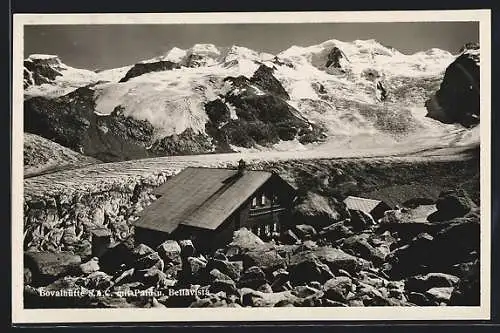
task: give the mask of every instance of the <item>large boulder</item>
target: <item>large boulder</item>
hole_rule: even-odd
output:
[[[467,214],[475,205],[465,191],[461,190],[451,190],[442,192],[436,202],[437,211],[430,215],[429,214],[428,220],[431,222],[436,222],[450,220],[457,217],[461,217]]]
[[[352,281],[349,277],[342,276],[338,276],[328,280],[324,283],[323,289],[327,298],[334,301],[345,302],[348,294],[354,290],[354,287]]]
[[[99,258],[99,263],[101,270],[107,273],[114,274],[122,265],[129,266],[140,258],[155,251],[149,247],[143,244],[139,244],[138,246],[134,246],[134,241],[130,239],[123,242],[118,243],[114,244],[107,249]]]
[[[100,260],[96,257],[94,257],[90,260],[84,263],[79,266],[82,273],[87,275],[100,270],[99,261]]]
[[[161,258],[157,252],[152,253],[140,258],[131,265],[135,270],[146,270],[155,267],[161,270],[163,270],[165,267],[164,261]]]
[[[279,254],[276,250],[269,250],[267,251],[249,251],[243,255],[243,264],[244,268],[248,268],[252,266],[256,266],[260,268],[265,272],[269,274],[278,269],[286,267],[286,260],[282,257]]]
[[[429,299],[435,303],[437,305],[439,305],[443,303],[448,304],[450,301],[454,288],[452,287],[435,287],[428,290],[423,294],[427,296],[428,300]]]
[[[402,221],[398,222],[385,222],[380,224],[377,228],[377,232],[383,232],[388,231],[392,234],[398,235],[396,236],[405,242],[411,241],[415,237],[422,233],[434,234],[435,229],[432,224],[426,221],[407,221],[405,222]]]
[[[402,246],[394,251],[388,256],[387,260],[391,267],[388,273],[394,278],[399,278],[428,273],[432,272],[455,273],[457,264],[464,263],[472,261],[479,256],[480,244],[480,223],[477,217],[473,216],[471,217],[457,218],[436,227],[437,232],[432,236],[426,233],[420,234],[406,245]]]
[[[479,261],[477,260],[472,262],[464,273],[459,283],[455,287],[452,293],[450,300],[449,305],[456,306],[476,306],[480,305],[480,268]]]
[[[162,259],[166,263],[172,262],[178,264],[176,263],[180,263],[182,264],[181,252],[181,248],[178,242],[174,240],[168,240],[158,246],[156,250]]]
[[[187,239],[189,240],[180,240],[178,243],[181,249],[181,257],[184,258],[192,257],[196,254],[196,250],[191,240]]]
[[[310,225],[302,224],[298,224],[300,225],[295,225],[294,230],[295,228],[295,234],[302,240],[308,240],[315,239],[317,235],[317,230],[316,232],[315,228]]]
[[[300,298],[294,304],[295,306],[310,307],[318,306],[322,306],[322,299],[325,295],[323,291],[319,289],[309,286],[297,286],[291,290],[292,294]]]
[[[223,280],[215,279],[211,284],[209,288],[209,291],[213,293],[223,292],[227,295],[238,295],[238,290],[237,290],[235,282],[233,280],[221,279]]]
[[[223,273],[219,270],[215,268],[208,272],[208,275],[206,279],[202,280],[202,281],[210,284],[211,283],[217,280],[229,280],[233,281],[233,279],[229,276]]]
[[[471,217],[469,218],[459,218],[449,221],[446,227],[441,230],[436,234],[432,249],[432,267],[441,268],[445,267],[451,270],[451,266],[460,263],[472,261],[479,255],[480,245],[480,222],[478,217]]]
[[[372,266],[371,263],[365,260],[346,253],[340,249],[324,246],[326,247],[319,247],[311,252],[322,262],[326,264],[330,268],[332,272],[336,274],[341,269],[353,274],[364,268],[368,268]]]
[[[429,272],[428,261],[429,263],[429,257],[433,255],[431,249],[434,239],[430,234],[423,233],[418,235],[407,244],[396,249],[387,256],[387,261],[390,267],[386,271],[392,279],[398,279],[419,274],[424,274]]]
[[[289,275],[290,275],[288,271],[284,269],[278,269],[278,270],[272,273],[273,279],[273,281],[271,285],[272,290],[276,292],[283,291],[291,289],[291,286],[289,280]]]
[[[81,263],[81,258],[73,253],[67,252],[51,253],[53,252],[26,252],[24,255],[24,265],[31,273],[31,285],[36,286],[45,285],[58,279],[59,277],[71,274],[75,274],[79,272],[79,266]]]
[[[441,287],[454,287],[459,283],[460,279],[457,277],[449,274],[439,273],[429,273],[424,275],[419,275],[408,278],[405,282],[405,286],[408,291],[422,293],[432,288]]]
[[[209,272],[214,269],[216,269],[225,274],[235,281],[239,280],[241,273],[243,269],[243,262],[237,262],[225,260],[215,259],[210,259],[206,265],[205,270]]]
[[[244,253],[250,250],[259,249],[263,248],[266,244],[260,238],[249,230],[244,227],[234,232],[232,242],[228,245],[228,249],[227,251],[228,255],[235,255],[239,254]]]
[[[290,291],[284,291],[280,292],[268,293],[258,291],[248,288],[241,288],[240,292],[242,296],[242,303],[244,306],[259,307],[271,307],[278,306],[280,303],[282,307],[284,303],[288,304],[292,304],[296,302],[299,298]]]
[[[180,279],[186,282],[194,282],[198,279],[205,268],[208,262],[198,257],[188,257],[183,264]]]
[[[319,238],[323,238],[331,242],[335,242],[341,239],[349,237],[353,235],[353,232],[345,225],[351,221],[347,220],[344,220],[339,222],[334,223],[321,229],[318,234]]]
[[[264,272],[260,267],[256,266],[251,266],[244,271],[240,278],[238,282],[238,287],[246,287],[251,288],[256,290],[263,285],[267,283],[266,276]]]
[[[181,254],[181,248],[178,242],[174,240],[168,240],[163,243],[156,248],[157,252],[159,256],[163,261],[165,265],[164,271],[170,276],[176,277],[179,272],[182,271],[182,266],[183,264]]]
[[[328,266],[320,261],[318,257],[311,251],[304,252],[300,252],[291,257],[289,263],[289,279],[292,285],[296,286],[299,285],[304,285],[312,281],[317,281],[322,283],[335,276],[334,275]]]
[[[362,258],[372,262],[378,266],[384,263],[385,257],[385,253],[376,248],[369,243],[368,239],[370,235],[368,234],[358,234],[345,239],[342,244],[342,249],[351,254]]]
[[[134,280],[142,283],[144,287],[148,288],[149,287],[167,287],[172,283],[170,283],[167,275],[161,270],[156,267],[152,267],[152,268],[144,270],[135,270],[133,278]]]
[[[290,229],[288,229],[281,234],[280,240],[285,244],[293,245],[294,244],[299,244],[301,241],[299,237]]]
[[[343,203],[339,203],[334,199],[325,197],[313,192],[308,192],[298,200],[298,204],[293,208],[293,218],[296,223],[312,225],[314,227],[321,228],[332,224],[342,219],[342,216],[337,207],[343,205]]]
[[[360,210],[350,210],[350,215],[351,215],[349,224],[355,231],[359,231],[367,229],[375,225],[376,225],[376,223],[371,215]]]

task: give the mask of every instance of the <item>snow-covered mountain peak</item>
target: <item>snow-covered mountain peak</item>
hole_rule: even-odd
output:
[[[25,60],[25,61],[42,62],[53,64],[60,64],[62,63],[60,59],[57,55],[41,54],[30,54]]]
[[[314,142],[325,133],[333,142],[350,141],[354,137],[376,137],[395,142],[403,136],[434,127],[432,120],[416,118],[412,110],[424,107],[424,103],[437,89],[447,66],[455,60],[455,55],[436,48],[407,55],[373,40],[358,40],[347,42],[331,39],[316,45],[291,47],[275,55],[236,45],[220,47],[212,44],[197,44],[185,49],[175,47],[157,57],[141,61],[133,65],[97,72],[77,69],[66,65],[56,56],[36,55],[25,61],[25,98],[33,96],[60,97],[84,85],[90,88],[79,92],[92,114],[113,119],[115,110],[121,110],[119,121],[131,122],[147,131],[147,147],[154,143],[160,146],[159,151],[181,151],[192,148],[191,144],[203,142],[218,149],[251,148],[256,143],[275,144],[277,140],[294,141],[300,135],[302,142]],[[169,146],[175,140],[187,140],[180,146]],[[203,145],[191,151],[206,152],[208,148]],[[465,48],[463,52],[475,52],[474,48]],[[270,119],[280,124],[268,125]]]
[[[183,49],[181,49],[177,47],[173,47],[170,51],[168,51],[164,58],[164,60],[170,61],[178,63],[182,62],[182,60],[186,57],[187,51]]]
[[[74,68],[63,63],[58,56],[54,55],[40,54],[31,54],[24,62],[24,86],[28,95],[62,95],[84,85],[90,84],[98,81],[98,74],[93,71]]]
[[[241,59],[257,60],[261,60],[261,58],[259,54],[255,51],[245,47],[234,45],[227,49],[226,53],[224,57],[224,61],[238,60]]]

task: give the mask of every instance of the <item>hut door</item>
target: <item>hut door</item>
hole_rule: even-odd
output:
[[[235,220],[235,230],[239,230],[240,229],[241,219],[239,212],[237,215],[236,213]]]

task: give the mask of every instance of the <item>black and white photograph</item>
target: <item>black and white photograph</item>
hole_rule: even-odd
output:
[[[110,309],[128,311],[120,320],[133,321],[143,315],[150,320],[242,320],[286,319],[387,318],[399,319],[462,318],[484,319],[489,317],[489,171],[489,77],[490,65],[489,12],[475,10],[450,12],[356,14],[317,13],[317,21],[308,13],[256,14],[217,14],[141,16],[94,15],[27,15],[13,19],[17,33],[14,48],[15,127],[18,163],[13,222],[13,296],[21,321],[36,313],[40,321],[92,321],[91,313],[104,322]],[[379,316],[369,308],[390,312]]]

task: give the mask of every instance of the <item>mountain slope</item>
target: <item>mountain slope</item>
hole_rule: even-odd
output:
[[[384,146],[402,144],[440,131],[443,136],[463,135],[460,128],[453,124],[443,127],[439,121],[422,119],[420,110],[439,87],[445,70],[456,58],[448,52],[436,49],[406,55],[372,40],[349,43],[331,40],[318,45],[307,47],[294,46],[276,55],[261,53],[242,47],[219,47],[209,44],[198,44],[187,50],[175,48],[164,55],[126,67],[98,72],[77,72],[52,57],[47,57],[42,67],[29,70],[32,76],[39,72],[44,75],[44,80],[32,80],[25,88],[25,130],[54,140],[63,145],[106,161],[113,161],[155,156],[252,150],[315,149],[321,144],[332,149],[348,146],[361,148],[368,143]]]
[[[24,155],[24,176],[27,177],[38,175],[46,172],[84,166],[97,163],[101,163],[97,159],[85,156],[78,153],[44,138],[33,134],[25,133],[24,136],[24,147],[23,151]]]

